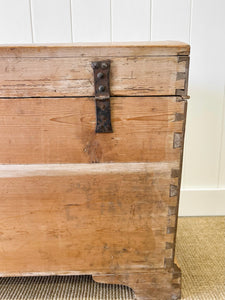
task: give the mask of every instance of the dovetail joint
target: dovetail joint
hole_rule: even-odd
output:
[[[164,258],[164,267],[168,269],[169,268],[173,267],[173,259],[171,258]]]
[[[172,169],[171,172],[171,178],[176,178],[180,176],[180,170],[178,169]]]
[[[180,283],[172,283],[172,285],[173,287],[178,289],[179,287],[180,289]],[[179,299],[178,295],[177,298],[173,298],[173,300]]]
[[[187,94],[188,82],[189,60],[189,56],[178,56],[178,63],[185,62],[186,62],[185,67],[185,72],[178,72],[177,75],[177,80],[184,80],[184,88],[182,89],[176,89],[175,94],[181,96],[186,96]]]
[[[182,96],[177,96],[176,101],[177,102],[186,102],[188,98],[189,100],[190,96],[186,95]]]
[[[167,234],[172,234],[176,232],[176,231],[175,227],[167,227]]]
[[[186,73],[184,72],[177,72],[177,75],[176,80],[179,80],[186,79]]]
[[[176,113],[175,116],[175,120],[173,121],[183,121],[184,119],[184,114],[182,113]]]
[[[183,89],[176,89],[175,94],[176,92],[176,95],[182,96],[186,96],[186,91]]]
[[[174,185],[171,184],[170,187],[170,197],[173,197],[178,195],[178,186]]]
[[[177,214],[177,207],[175,206],[169,206],[168,209],[168,216],[172,216]]]
[[[181,273],[179,272],[174,271],[173,275],[173,279],[177,279],[181,277]]]
[[[174,244],[170,242],[166,242],[166,250],[171,249],[173,249],[174,245]]]
[[[174,150],[176,148],[181,148],[183,144],[183,133],[181,132],[175,132],[174,135],[173,146]]]

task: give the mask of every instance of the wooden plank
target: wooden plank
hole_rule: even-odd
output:
[[[111,40],[110,33],[110,24],[111,26],[110,17],[110,0],[100,0],[96,1],[90,0],[71,0],[72,8],[72,12],[71,10],[72,15],[73,25],[73,40],[77,42],[106,42]]]
[[[150,0],[122,0],[124,1],[117,0],[113,0],[112,3],[112,41],[148,41],[150,38]]]
[[[164,266],[166,242],[172,242],[174,234],[167,234],[165,229],[168,225],[168,206],[177,205],[177,197],[169,197],[169,185],[177,183],[177,179],[171,178],[171,169],[179,167],[177,163],[144,163],[76,165],[53,165],[1,166],[0,171],[1,214],[0,223],[1,232],[0,237],[0,276],[38,274],[67,273],[74,274],[95,274],[101,272],[114,274],[129,270],[140,272]]]
[[[91,43],[57,44],[41,44],[37,45],[33,44],[25,45],[0,45],[0,57],[70,57],[77,57],[81,56],[85,57],[96,56],[116,56],[114,57],[126,56],[130,57],[131,56],[166,56],[189,55],[190,51],[190,46],[186,43],[175,41],[163,41],[155,42],[150,42],[115,42]]]
[[[63,0],[65,1],[57,0],[31,0],[32,16],[33,21],[34,43],[49,43],[72,42],[71,22],[70,11],[70,0]]]
[[[32,43],[32,30],[30,13],[30,9],[29,0],[22,0],[18,1],[10,0],[1,0],[0,3],[0,44],[21,43]]]
[[[173,0],[169,1],[161,0],[152,0],[152,30],[151,34],[153,40],[179,40],[185,42],[189,42],[190,38],[191,11],[191,0]]]
[[[96,116],[94,98],[72,98],[8,99],[0,99],[0,137],[1,141],[0,156],[0,163],[9,164],[50,163],[84,163],[107,162],[137,162],[178,161],[181,148],[174,148],[174,135],[183,132],[183,120],[177,119],[177,113],[184,114],[185,101],[178,102],[176,97],[116,97],[111,99],[111,108],[113,133],[108,134],[95,134]]]
[[[138,273],[134,273],[130,272],[126,274],[108,274],[93,276],[93,279],[97,282],[101,283],[114,284],[118,284],[127,285],[132,288],[135,294],[135,300],[158,300],[181,299],[181,284],[180,286],[181,278],[181,272],[179,268],[174,264],[170,271],[163,269],[153,269],[148,272]]]
[[[29,47],[21,47],[16,48],[12,47],[0,47],[0,97],[34,97],[75,96],[94,96],[93,77],[93,71],[91,67],[91,61],[111,59],[111,73],[110,80],[111,94],[116,96],[137,95],[176,95],[176,90],[184,88],[185,80],[177,76],[178,72],[181,73],[186,71],[185,65],[184,61],[180,61],[178,57],[174,55],[166,56],[166,49],[162,50],[161,55],[151,55],[151,46],[147,47],[116,47],[100,46],[96,48],[90,47]],[[179,47],[181,53],[189,48],[183,45],[183,47]],[[159,45],[153,48],[159,49]],[[153,50],[152,54],[158,52]]]

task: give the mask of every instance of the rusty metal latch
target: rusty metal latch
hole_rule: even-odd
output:
[[[110,63],[109,59],[104,61],[100,61],[92,62],[92,66],[94,73],[95,96],[96,108],[96,133],[111,133],[113,132],[111,122],[110,96],[109,74],[110,72]]]

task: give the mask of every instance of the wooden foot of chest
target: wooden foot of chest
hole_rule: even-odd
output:
[[[135,295],[135,299],[138,300],[172,300],[180,299],[181,295],[180,285],[181,273],[179,268],[174,264],[173,268],[168,270],[164,269],[154,269],[147,273],[134,273],[116,274],[94,275],[92,276],[95,281],[100,283],[115,284],[119,284],[128,286],[133,289]]]

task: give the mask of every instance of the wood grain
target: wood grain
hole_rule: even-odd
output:
[[[101,282],[109,284],[120,284],[127,285],[133,289],[135,293],[135,300],[175,300],[180,299],[181,295],[180,286],[181,276],[180,269],[174,264],[170,270],[156,269],[151,270],[146,273],[133,273],[131,272],[123,274],[112,274],[98,275],[94,275],[93,278],[96,282]]]
[[[129,56],[139,55],[142,51],[142,55],[153,56],[168,56],[189,55],[190,51],[190,46],[185,43],[177,41],[165,41],[155,42],[157,41],[150,42],[146,41],[144,42],[108,42],[100,43],[102,42],[94,43],[95,42],[87,43],[79,43],[70,44],[72,43],[65,44],[61,43],[57,45],[58,44],[40,44],[18,45],[14,44],[10,45],[1,45],[0,47],[1,55],[9,57],[66,57],[72,57],[81,55],[85,56],[100,55],[106,55],[107,52],[110,56],[114,56],[118,57],[126,55]]]
[[[40,46],[0,47],[0,189],[1,199],[0,238],[0,276],[13,276],[65,274],[92,274],[96,281],[111,283],[127,284],[133,288],[138,300],[157,299],[178,299],[180,295],[180,272],[174,265],[174,253],[183,143],[185,123],[189,59],[189,46],[183,43],[171,42],[172,43],[102,44],[89,44]],[[91,67],[91,61],[111,59],[110,85],[111,89],[111,117],[113,133],[95,133],[96,119],[96,110],[94,97],[93,71]]]
[[[104,162],[134,162],[175,161],[179,160],[180,148],[173,149],[174,132],[181,133],[183,129],[183,119],[177,121],[177,113],[184,113],[185,101],[178,102],[175,97],[139,97],[116,97],[111,99],[111,109],[113,133],[99,134],[95,133],[96,116],[94,99],[84,98],[55,99],[51,98],[29,99],[0,99],[0,138],[1,142],[0,155],[0,163],[9,164],[52,163],[81,163]]]
[[[111,65],[110,87],[112,96],[170,95],[177,95],[176,90],[184,89],[185,79],[177,80],[177,72],[185,72],[185,64],[179,61],[177,55],[178,51],[181,55],[186,55],[189,51],[189,46],[185,44],[173,44],[165,46],[158,44],[149,44],[148,47],[141,44],[137,47],[125,45],[121,45],[110,47],[106,44],[95,47],[91,46],[39,47],[0,47],[0,97],[44,97],[85,96],[94,96],[93,73],[91,66],[92,61],[111,59]]]
[[[25,275],[33,273],[58,274],[72,273],[79,274],[117,273],[130,271],[141,272],[154,268],[164,268],[165,242],[172,242],[174,234],[167,234],[165,229],[168,225],[168,206],[177,206],[177,197],[169,197],[169,184],[177,184],[177,178],[171,178],[171,168],[178,168],[177,163],[147,163],[113,164],[38,165],[1,166],[0,188],[1,198],[0,243],[0,266],[1,276]]]

